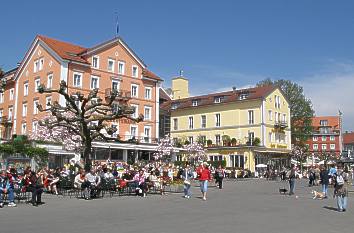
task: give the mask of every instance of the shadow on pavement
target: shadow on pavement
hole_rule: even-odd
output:
[[[334,211],[338,212],[338,209],[333,207],[328,206],[324,206],[323,208]]]

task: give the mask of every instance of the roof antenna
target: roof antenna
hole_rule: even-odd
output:
[[[116,25],[115,24],[116,27],[116,36],[115,37],[117,38],[119,34],[119,25],[118,16],[118,12],[115,12],[115,17],[116,15],[115,19],[116,23],[115,21]]]

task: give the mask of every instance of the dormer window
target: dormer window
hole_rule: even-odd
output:
[[[171,109],[175,110],[176,109],[178,108],[178,103],[174,103],[171,105]]]
[[[198,106],[198,102],[200,101],[196,100],[192,100],[192,106]]]
[[[240,100],[244,100],[248,98],[248,93],[243,93],[241,94],[240,94],[239,98]]]
[[[223,96],[216,96],[218,97],[214,97],[214,103],[221,103],[223,100]]]

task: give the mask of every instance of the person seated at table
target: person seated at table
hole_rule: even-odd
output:
[[[43,172],[41,171],[39,171],[37,175],[33,170],[30,174],[29,181],[29,190],[33,191],[32,192],[32,198],[31,202],[33,206],[37,206],[41,204],[44,204],[41,199],[41,198],[43,191]]]
[[[155,170],[152,170],[149,177],[149,181],[151,186],[154,187],[159,190],[162,195],[163,192],[161,180],[156,174]]]
[[[87,174],[86,173],[86,178],[87,180],[90,184],[90,197],[97,197],[99,194],[99,186],[101,182],[101,180],[100,176],[97,175],[95,170],[94,169],[90,169],[92,170]]]
[[[107,168],[104,168],[103,170],[104,174],[103,175],[104,179],[106,179],[108,181],[114,178],[113,173],[112,175],[111,169]]]
[[[134,175],[133,181],[135,181],[137,185],[136,191],[136,195],[139,196],[146,197],[147,186],[145,181],[146,179],[145,175],[143,170],[139,170],[139,172]]]

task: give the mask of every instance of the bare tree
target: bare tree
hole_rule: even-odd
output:
[[[60,127],[65,128],[70,134],[75,135],[81,145],[83,157],[87,166],[90,162],[93,141],[115,141],[122,142],[119,135],[115,138],[111,137],[117,130],[117,128],[112,126],[111,122],[115,121],[122,118],[129,119],[135,122],[139,122],[143,120],[143,115],[141,115],[137,118],[130,116],[134,113],[135,109],[127,104],[130,97],[117,90],[111,90],[105,101],[100,98],[98,94],[98,89],[94,89],[86,96],[79,92],[69,94],[67,91],[67,85],[65,81],[61,81],[59,89],[48,89],[45,85],[41,84],[38,89],[39,93],[57,93],[64,98],[66,102],[65,106],[60,104],[56,101],[52,103],[46,103],[46,107],[44,108],[40,105],[37,106],[40,112],[47,111],[51,113],[55,120],[45,120],[39,121],[39,125],[47,127],[49,130]]]

